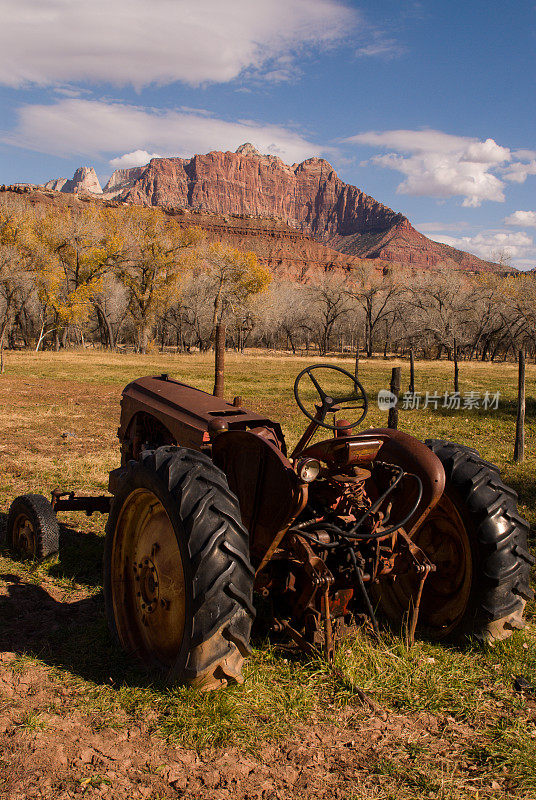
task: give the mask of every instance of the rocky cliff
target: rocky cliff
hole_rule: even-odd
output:
[[[45,184],[44,188],[65,193],[75,193],[88,192],[94,194],[102,194],[102,189],[99,180],[93,167],[81,167],[76,170],[72,179],[67,179],[63,178],[50,180]]]
[[[145,168],[146,167],[136,167],[132,168],[120,169],[115,170],[105,186],[103,191],[106,195],[113,196],[126,189],[129,189],[141,176]]]
[[[160,206],[168,210],[190,210],[219,215],[239,215],[245,218],[276,219],[349,257],[375,259],[417,269],[443,267],[472,271],[495,270],[497,265],[429,239],[415,230],[407,218],[382,204],[356,187],[341,181],[331,165],[324,159],[312,158],[290,166],[274,155],[260,155],[250,143],[245,143],[235,153],[216,151],[188,158],[154,158],[145,166],[115,171],[104,188],[102,197],[147,206]],[[83,166],[71,180],[50,181],[45,187],[67,193],[86,191],[97,195],[102,191],[94,170]]]
[[[311,158],[299,164],[288,165],[276,156],[259,154],[250,143],[238,147],[237,153],[216,151],[186,159],[178,158],[154,158],[146,166],[114,172],[104,190],[105,196],[144,205],[161,206],[168,209],[190,209],[223,215],[234,214],[265,218],[276,218],[345,254],[362,258],[372,258],[416,268],[445,267],[475,271],[496,269],[496,265],[429,239],[415,230],[407,218],[382,204],[356,187],[341,181],[331,165],[325,159]]]

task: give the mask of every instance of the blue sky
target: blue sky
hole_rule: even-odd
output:
[[[485,257],[503,252],[522,270],[536,265],[536,135],[535,87],[536,0],[506,3],[495,0],[349,1],[333,0],[0,0],[0,183],[70,177],[79,165],[93,165],[103,182],[116,167],[145,163],[153,155],[190,155],[216,149],[233,150],[245,140],[292,163],[314,155],[328,158],[341,178],[407,216],[417,228],[429,236]]]

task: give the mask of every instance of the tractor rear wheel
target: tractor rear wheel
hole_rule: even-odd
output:
[[[21,558],[41,561],[46,558],[57,553],[59,549],[59,525],[54,511],[50,502],[44,496],[37,494],[27,494],[16,498],[11,505],[8,516],[7,525],[7,543],[10,549]]]
[[[107,527],[104,558],[104,597],[109,626],[123,648],[147,666],[161,668],[168,681],[190,684],[203,689],[211,689],[243,681],[241,672],[244,659],[250,652],[249,639],[254,612],[252,604],[253,571],[249,559],[249,538],[241,522],[237,498],[229,490],[225,476],[205,454],[183,448],[166,446],[142,453],[139,461],[131,461],[125,468],[113,501]]]
[[[471,448],[439,440],[427,440],[426,445],[441,459],[446,475],[446,487],[440,501],[412,538],[436,566],[436,571],[429,574],[424,585],[419,617],[420,629],[433,639],[453,638],[458,640],[470,637],[489,642],[506,639],[514,630],[524,628],[523,612],[527,601],[533,597],[530,581],[530,568],[534,562],[527,545],[528,524],[517,512],[517,494],[502,482],[497,466],[485,461]],[[417,578],[409,576],[398,576],[395,582],[382,581],[379,596],[380,604],[391,619],[399,621],[412,605],[417,594]]]

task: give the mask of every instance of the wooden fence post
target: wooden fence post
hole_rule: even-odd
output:
[[[514,461],[518,463],[523,462],[524,458],[524,448],[525,440],[524,433],[525,411],[525,352],[520,349],[519,354],[518,387],[517,418],[516,423],[516,433],[514,451]]]
[[[394,367],[392,370],[390,389],[391,393],[395,395],[398,401],[401,383],[401,367]],[[388,420],[388,428],[397,429],[398,425],[398,402],[393,407],[389,409]]]
[[[415,394],[414,365],[414,353],[413,349],[410,349],[410,374],[409,391],[411,394]]]
[[[222,399],[224,395],[224,370],[225,348],[226,329],[225,324],[219,322],[216,326],[215,345],[215,380],[213,392],[213,395]]]
[[[457,343],[455,338],[454,341],[453,355],[454,361],[454,391],[459,393],[459,371],[457,353]]]

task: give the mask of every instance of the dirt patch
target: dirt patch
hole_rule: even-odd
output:
[[[0,665],[0,693],[2,708],[0,715],[0,785],[3,796],[15,800],[32,797],[44,797],[62,800],[76,796],[125,798],[193,797],[202,800],[216,800],[260,798],[310,798],[387,797],[382,788],[389,778],[381,764],[405,758],[410,772],[412,748],[426,747],[427,757],[453,772],[460,747],[475,734],[472,728],[425,715],[412,718],[403,715],[363,716],[341,713],[336,724],[318,723],[297,728],[291,741],[263,745],[255,755],[234,748],[199,753],[172,745],[150,731],[150,725],[129,723],[126,714],[119,728],[99,730],[84,714],[70,708],[69,692],[53,679],[44,667],[33,664],[22,671],[12,668],[16,661],[14,654],[4,653]],[[459,784],[460,797],[466,792]]]
[[[427,779],[432,787],[440,785],[430,772],[456,774],[461,753],[476,733],[471,727],[428,714],[413,716],[390,713],[368,714],[365,710],[346,707],[332,710],[332,722],[311,720],[310,724],[297,726],[288,740],[261,744],[254,754],[234,747],[200,751],[175,746],[156,732],[155,720],[148,713],[142,721],[117,708],[112,723],[92,710],[80,709],[80,689],[76,684],[76,673],[87,673],[76,661],[66,680],[54,667],[62,662],[60,646],[54,654],[54,633],[65,639],[69,631],[85,630],[102,614],[100,597],[80,589],[67,591],[44,577],[38,585],[29,583],[17,575],[3,572],[0,590],[4,650],[0,656],[0,795],[15,800],[32,797],[59,800],[80,796],[124,799],[178,797],[212,800],[267,798],[334,798],[389,797],[392,786],[398,786],[400,767],[407,769],[409,784],[423,782],[422,770],[415,768],[415,759],[425,753]],[[456,780],[461,797],[472,785],[467,775]],[[398,797],[410,797],[402,786]],[[87,664],[87,652],[79,662]]]

